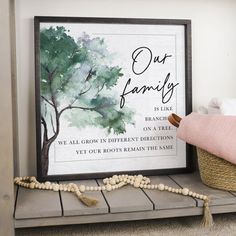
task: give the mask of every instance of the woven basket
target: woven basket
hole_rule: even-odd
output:
[[[233,164],[206,151],[199,148],[197,148],[198,161],[200,174],[203,183],[211,187],[224,190],[232,191],[236,191],[236,165]]]

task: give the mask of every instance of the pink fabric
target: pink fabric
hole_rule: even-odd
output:
[[[184,117],[181,121],[178,129],[177,130],[177,137],[189,143],[205,150],[234,164],[236,164],[236,116],[211,115],[204,115],[196,113],[192,113],[189,115]]]

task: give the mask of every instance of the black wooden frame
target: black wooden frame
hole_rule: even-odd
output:
[[[40,181],[51,180],[65,180],[80,179],[103,178],[115,174],[121,174],[118,172],[94,173],[82,174],[60,175],[49,175],[45,176],[42,174],[41,151],[41,120],[40,97],[40,27],[40,22],[65,23],[90,23],[121,24],[138,24],[161,25],[180,25],[184,26],[185,30],[185,93],[186,103],[185,105],[186,115],[192,112],[192,57],[191,34],[191,20],[175,19],[153,19],[131,18],[104,18],[82,17],[62,17],[40,16],[35,16],[34,21],[35,47],[35,92],[36,114],[36,135],[37,157],[37,176]],[[146,175],[169,174],[183,173],[192,172],[195,168],[193,159],[194,153],[194,148],[190,145],[186,144],[186,168],[178,168],[155,170],[144,170],[130,171],[122,172],[122,174],[136,174],[140,173]]]

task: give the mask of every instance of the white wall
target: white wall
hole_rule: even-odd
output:
[[[192,80],[193,86],[193,103],[195,111],[199,105],[206,104],[211,97],[218,96],[236,97],[236,0],[148,0],[144,1],[138,0],[16,0],[17,53],[18,99],[19,152],[20,172],[21,175],[36,174],[35,125],[34,84],[34,56],[33,33],[33,16],[37,15],[60,16],[115,17],[155,18],[186,19],[192,19],[192,44],[193,76]]]

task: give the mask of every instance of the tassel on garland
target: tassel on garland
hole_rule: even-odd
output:
[[[77,186],[76,184],[72,183],[70,183],[69,186],[71,187],[71,191],[75,193],[79,200],[85,205],[89,207],[96,205],[98,201],[95,199],[93,199],[83,195],[82,193],[85,191],[85,186],[83,185]]]
[[[96,205],[98,202],[96,199],[93,199],[83,195],[79,195],[81,196],[78,196],[79,200],[85,205],[89,207]]]
[[[204,203],[204,209],[202,222],[202,226],[207,227],[212,227],[213,225],[214,224],[212,215],[210,211],[209,204],[209,199],[207,198]]]

